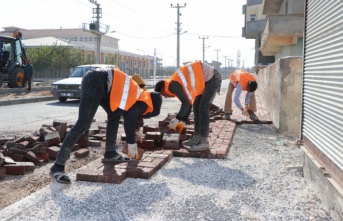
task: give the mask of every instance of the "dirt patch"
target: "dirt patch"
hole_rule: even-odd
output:
[[[0,182],[0,210],[28,196],[44,187],[54,181],[49,175],[49,171],[54,162],[53,160],[48,160],[50,161],[38,167],[38,165],[35,170],[22,176],[7,176],[2,180]],[[73,152],[70,158],[66,165],[66,171],[67,173],[75,170],[99,158],[103,157],[104,151],[104,147],[90,147],[90,153],[88,157],[80,159],[74,157]]]
[[[52,96],[50,90],[44,90],[42,91],[32,91],[29,93],[28,93],[25,91],[23,91],[15,93],[0,93],[0,100],[11,100],[27,98],[37,97],[48,96]]]

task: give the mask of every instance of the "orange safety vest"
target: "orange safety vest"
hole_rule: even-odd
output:
[[[195,97],[202,94],[204,90],[205,86],[204,74],[203,71],[201,61],[195,61],[197,62],[190,63],[181,67],[175,71],[173,75],[165,82],[165,92],[169,95],[174,96],[176,95],[169,91],[169,85],[172,81],[176,81],[180,83],[190,103],[193,104]]]
[[[248,72],[244,70],[235,70],[229,77],[229,78],[232,84],[236,87],[238,82],[241,84],[242,88],[242,90],[247,90],[247,88],[249,81],[256,81],[256,78],[254,77]]]
[[[113,68],[112,72],[113,76],[112,84],[110,94],[110,107],[112,111],[114,111],[118,108],[119,108],[126,111],[134,105],[134,104],[140,97],[142,91],[141,90],[135,81],[131,79],[131,77],[127,75],[123,72],[118,69],[114,68]]]
[[[146,111],[145,111],[143,115],[144,115],[153,111],[154,110],[152,101],[150,93],[147,91],[143,90],[140,96],[137,101],[141,101],[145,102],[148,106]]]

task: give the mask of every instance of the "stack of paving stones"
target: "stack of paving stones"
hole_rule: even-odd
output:
[[[42,125],[40,129],[34,132],[32,136],[23,136],[17,135],[0,137],[0,179],[2,179],[8,175],[24,175],[29,172],[33,172],[37,166],[40,166],[50,160],[48,159],[55,160],[59,151],[60,151],[61,145],[66,135],[70,130],[73,125],[67,125],[67,122],[58,120],[54,120],[52,125]],[[76,158],[83,158],[88,156],[90,151],[88,146],[100,147],[105,135],[105,129],[99,126],[99,129],[94,130],[90,130],[86,133],[82,135],[78,141],[74,146],[72,152]]]
[[[182,141],[189,139],[194,136],[194,116],[191,115],[186,125],[180,133],[168,129],[169,121],[174,118],[176,114],[169,113],[165,119],[158,122],[158,126],[150,126],[140,122],[144,136],[142,140],[137,140],[137,144],[139,152],[144,152],[140,160],[132,160],[126,163],[101,163],[100,159],[94,161],[81,170],[77,171],[76,178],[78,181],[99,182],[119,184],[126,178],[137,178],[148,179],[166,163],[173,157],[189,157],[215,159],[224,159],[228,153],[232,138],[237,124],[248,123],[261,123],[268,124],[272,123],[269,119],[269,114],[262,109],[257,110],[257,114],[261,120],[253,122],[248,118],[244,116],[239,112],[234,112],[231,120],[221,120],[225,112],[217,106],[212,104],[210,110],[210,132],[209,136],[210,148],[208,151],[191,152],[187,151],[187,147],[182,146]],[[126,154],[126,150],[127,146],[125,142],[126,138],[125,133],[121,135],[121,144],[122,154]]]

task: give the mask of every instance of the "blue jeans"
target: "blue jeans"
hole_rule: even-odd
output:
[[[196,97],[193,104],[194,118],[194,131],[195,135],[199,135],[202,137],[208,137],[209,133],[210,113],[210,108],[215,96],[217,92],[220,88],[221,87],[222,77],[220,73],[216,70],[214,70],[214,75],[210,80],[205,83],[205,88],[203,94]]]
[[[94,70],[87,73],[83,78],[81,86],[82,93],[79,108],[79,114],[78,119],[76,123],[71,129],[68,133],[63,142],[61,149],[58,154],[56,159],[56,163],[64,166],[69,157],[72,149],[82,134],[88,131],[91,125],[93,119],[100,104],[107,113],[108,122],[106,129],[106,142],[105,151],[116,151],[116,141],[119,124],[120,116],[124,114],[124,110],[118,109],[113,112],[111,111],[109,103],[109,95],[106,90],[107,86],[107,79],[101,70]]]

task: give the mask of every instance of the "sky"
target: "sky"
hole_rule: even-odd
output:
[[[162,58],[163,65],[176,65],[177,51],[177,5],[182,6],[179,10],[180,34],[180,64],[186,61],[203,60],[203,56],[207,62],[218,61],[222,63],[222,67],[229,66],[237,66],[237,58],[239,53],[240,67],[251,67],[254,63],[254,40],[241,37],[244,24],[244,16],[242,12],[242,6],[246,4],[246,0],[213,0],[209,1],[201,0],[168,0],[96,0],[102,10],[102,17],[99,21],[103,27],[109,27],[108,34],[119,39],[119,49],[137,54],[153,56],[155,50],[158,57]],[[1,9],[0,18],[0,27],[14,26],[27,29],[81,28],[83,23],[89,24],[93,19],[93,9],[97,6],[90,0],[0,0]],[[205,53],[202,52],[205,47]]]

